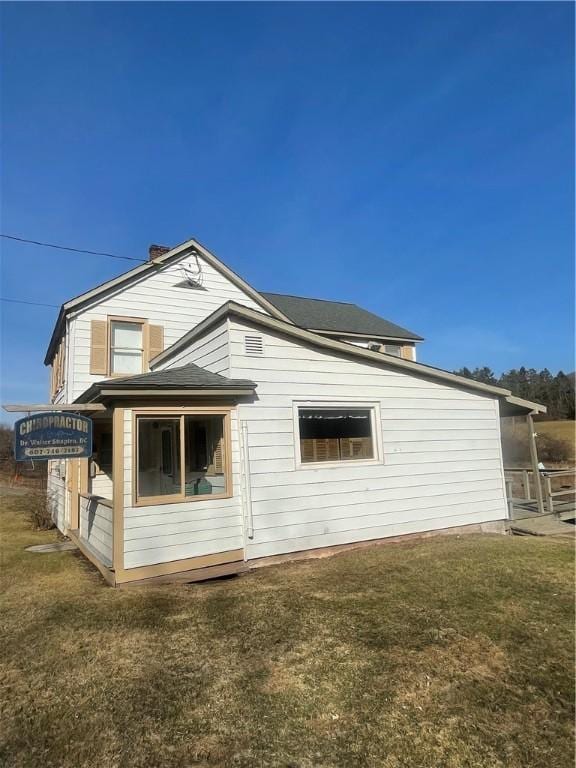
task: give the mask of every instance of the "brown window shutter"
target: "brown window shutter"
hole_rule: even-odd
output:
[[[221,436],[214,447],[211,466],[210,465],[208,474],[223,474],[223,439]]]
[[[58,389],[58,350],[55,354],[53,362],[53,394],[55,395]]]
[[[301,454],[301,458],[302,462],[313,462],[315,459],[314,443],[313,439],[301,439],[300,444]]]
[[[157,325],[148,325],[148,363],[155,357],[161,353],[164,349],[164,330],[163,326]]]
[[[55,367],[56,371],[55,380],[55,389],[57,393],[61,386],[61,357],[62,345],[60,341],[55,358]]]
[[[357,458],[372,458],[372,439],[369,437],[355,437],[351,438],[340,438],[340,445],[341,457],[350,459]]]
[[[210,475],[222,474],[224,463],[223,454],[224,448],[223,439],[223,423],[217,424],[213,421],[209,421],[207,427],[207,462],[208,460],[207,474]]]
[[[401,349],[401,357],[404,359],[409,360],[413,360],[412,346],[408,345],[404,345]]]
[[[107,321],[91,320],[91,327],[90,369],[90,374],[101,375],[108,375],[108,325]]]
[[[313,438],[314,454],[314,461],[327,461],[336,460],[340,459],[339,442],[338,438]]]
[[[63,387],[65,376],[65,354],[66,350],[65,343],[65,337],[63,337],[60,343],[59,354],[59,387]]]
[[[63,346],[62,351],[62,382],[64,385],[66,378],[66,337],[63,337],[63,343],[62,341]]]

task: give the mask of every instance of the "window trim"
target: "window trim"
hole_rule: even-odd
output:
[[[131,444],[132,448],[131,467],[132,507],[143,507],[182,503],[193,503],[233,498],[232,454],[231,433],[231,407],[183,407],[179,408],[161,407],[132,409],[132,437]],[[191,415],[218,415],[223,417],[223,455],[225,486],[225,493],[208,495],[188,496],[184,493],[150,497],[138,498],[138,417],[155,418],[180,418],[180,477],[185,478],[185,438],[184,417]]]
[[[354,466],[372,466],[384,464],[384,458],[382,442],[382,431],[381,424],[380,405],[379,401],[333,400],[301,400],[293,401],[293,420],[295,459],[296,469],[310,469],[317,470],[321,468],[338,468]],[[300,408],[326,410],[350,410],[354,409],[370,411],[370,416],[374,453],[374,457],[370,459],[340,459],[336,461],[308,462],[303,462],[301,455],[299,420],[299,412]]]
[[[108,346],[107,353],[107,364],[108,376],[111,378],[125,378],[129,376],[140,375],[128,372],[113,372],[112,358],[113,354],[112,335],[112,329],[113,323],[121,322],[140,325],[142,334],[142,350],[141,369],[140,373],[146,373],[148,369],[148,335],[147,328],[149,323],[148,319],[144,318],[117,316],[109,316],[107,318],[107,342]]]

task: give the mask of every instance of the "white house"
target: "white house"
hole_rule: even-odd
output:
[[[156,578],[194,580],[240,571],[275,559],[360,542],[438,531],[504,531],[507,509],[499,426],[500,415],[544,410],[538,405],[514,398],[507,390],[474,382],[416,362],[416,346],[422,338],[354,305],[257,292],[194,239],[172,249],[152,247],[150,261],[62,305],[45,360],[53,368],[51,401],[56,408],[80,407],[94,418],[94,454],[92,459],[49,462],[49,498],[58,528],[72,538],[111,584],[136,583]]]

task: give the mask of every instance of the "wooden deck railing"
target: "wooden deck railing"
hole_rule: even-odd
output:
[[[520,467],[522,468],[505,468],[506,486],[509,506],[513,505],[514,500],[529,503],[537,503],[538,497],[535,483],[540,483],[546,509],[551,514],[555,512],[555,503],[562,504],[568,503],[559,499],[576,495],[576,468],[570,468],[555,470],[542,470],[536,475],[531,468]],[[570,484],[566,483],[566,478],[571,478]]]
[[[544,480],[545,494],[547,507],[550,513],[554,513],[554,509],[555,499],[559,499],[559,497],[574,496],[576,492],[576,468],[568,468],[570,469],[544,471],[540,474]],[[571,485],[568,485],[566,481],[562,481],[559,490],[553,490],[553,480],[558,479],[567,478],[571,478]],[[557,503],[564,503],[560,501]]]

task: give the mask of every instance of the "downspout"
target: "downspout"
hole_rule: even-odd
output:
[[[532,467],[534,478],[538,510],[540,514],[545,514],[544,504],[541,484],[539,463],[536,444],[533,417],[534,411],[528,414],[526,418],[529,432],[529,444]]]
[[[250,465],[248,435],[248,425],[245,420],[241,420],[240,425],[240,435],[241,439],[240,443],[241,451],[241,478],[242,500],[245,534],[248,539],[253,539],[254,533],[252,510]]]

